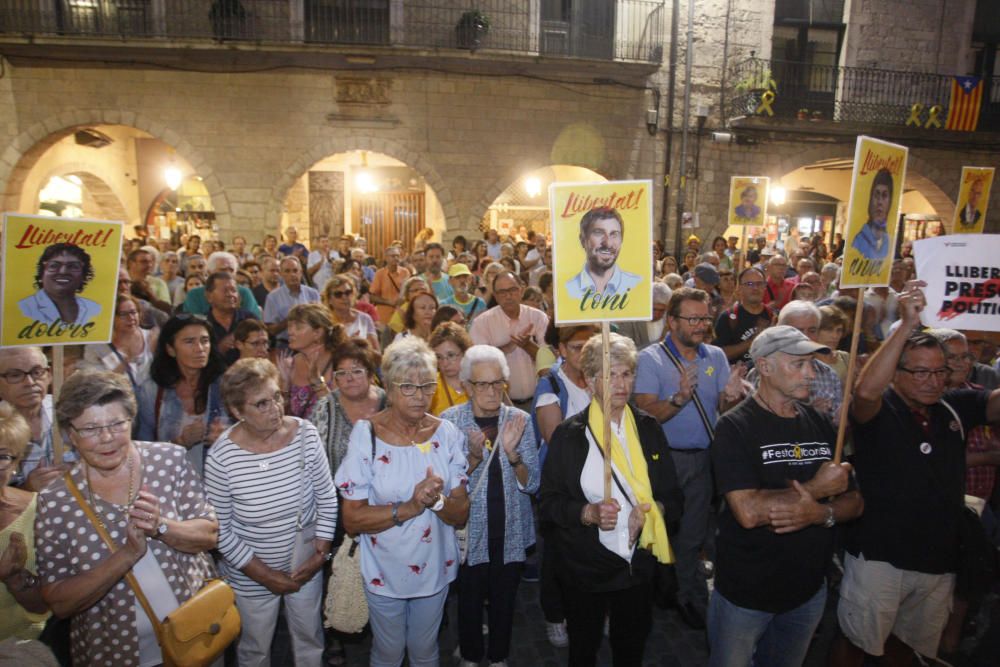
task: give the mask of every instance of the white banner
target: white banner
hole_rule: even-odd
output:
[[[918,278],[928,284],[924,289],[928,305],[920,316],[924,326],[980,331],[1000,331],[1000,235],[990,234],[971,235],[962,234],[921,239],[914,243],[914,253]]]

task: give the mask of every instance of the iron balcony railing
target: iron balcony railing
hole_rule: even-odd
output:
[[[752,58],[736,63],[730,70],[727,88],[727,118],[767,113],[760,107],[769,89],[774,96],[768,105],[776,118],[793,118],[803,115],[811,119],[862,123],[874,125],[906,125],[914,110],[914,105],[920,104],[918,116],[925,125],[934,106],[940,107],[938,118],[943,126],[947,116],[953,77],[939,74],[822,65]],[[978,129],[995,131],[1000,129],[1000,76],[985,80]]]
[[[119,40],[209,40],[238,42],[373,45],[425,48],[464,49],[652,63],[662,62],[665,18],[664,0],[541,0],[533,3],[507,0],[0,0],[0,35],[112,38]],[[487,30],[473,18],[486,17]]]

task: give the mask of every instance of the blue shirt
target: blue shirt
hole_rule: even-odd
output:
[[[891,239],[884,225],[879,225],[873,221],[868,221],[861,229],[852,242],[852,247],[866,258],[874,260],[883,259],[887,256]],[[881,227],[884,232],[880,246],[876,238],[875,229]]]
[[[588,288],[593,294],[608,295],[623,294],[627,291],[637,286],[640,281],[639,275],[624,271],[616,265],[611,277],[603,291],[598,291],[592,278],[585,267],[582,271],[567,282],[566,287],[569,294],[572,298],[584,298]]]
[[[440,301],[440,305],[450,305],[455,307],[462,311],[466,318],[467,322],[471,321],[473,317],[486,311],[487,305],[484,300],[477,296],[473,296],[467,301],[463,303],[458,302],[454,294]]]
[[[211,308],[207,300],[204,287],[196,287],[187,292],[183,305],[184,312],[192,314],[207,315]],[[256,299],[250,289],[240,284],[237,288],[239,293],[240,301],[239,307],[248,311],[258,320],[261,316],[261,312]]]
[[[308,303],[320,303],[320,297],[319,292],[313,288],[303,284],[299,288],[299,292],[297,296],[291,294],[287,286],[282,285],[268,294],[265,304],[263,321],[268,324],[273,324],[286,319],[291,308],[296,305]],[[277,335],[277,339],[288,341],[287,329]]]
[[[427,273],[421,275],[431,286],[436,297],[440,304],[453,295],[454,291],[450,285],[446,274],[442,274],[438,280],[433,280]]]
[[[659,401],[666,400],[680,389],[680,373],[659,343],[646,348],[639,353],[637,361],[637,374],[633,393],[655,395]],[[730,369],[725,353],[719,347],[703,344],[698,347],[696,363],[698,370],[696,391],[713,426],[717,420],[719,398],[729,379]],[[665,422],[660,424],[671,449],[707,449],[711,441],[693,400],[685,404],[678,413]],[[666,343],[685,366],[693,363],[681,357],[668,334]]]

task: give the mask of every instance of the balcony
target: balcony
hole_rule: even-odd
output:
[[[367,46],[401,50],[451,50],[453,56],[462,50],[494,55],[549,57],[658,65],[662,60],[665,17],[664,0],[543,0],[519,3],[508,0],[179,0],[0,0],[0,37],[7,53],[11,44],[47,41],[57,45],[114,40],[117,45],[161,49],[198,42],[242,48],[271,48],[287,52],[289,47]],[[464,16],[474,9],[488,17],[489,29],[485,34],[461,27]]]
[[[826,123],[830,122],[863,129],[878,125],[883,132],[894,126],[905,129],[915,103],[922,105],[920,117],[923,124],[927,124],[931,108],[937,105],[941,108],[938,118],[943,128],[947,115],[951,92],[952,76],[878,69],[828,66],[750,58],[731,67],[728,81],[726,118],[737,125],[756,115],[765,90],[770,86],[775,96],[770,106],[777,122],[796,118],[803,110],[810,119]],[[981,110],[977,131],[1000,132],[1000,77],[985,80]],[[908,128],[916,129],[912,122]]]

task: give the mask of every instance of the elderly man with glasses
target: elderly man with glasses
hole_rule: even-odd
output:
[[[765,276],[759,269],[752,267],[743,270],[738,276],[737,301],[718,315],[715,325],[715,344],[722,348],[728,360],[734,363],[741,360],[752,366],[752,361],[749,355],[749,349],[756,336],[775,322],[775,314],[770,307],[764,304]]]
[[[831,665],[860,667],[866,654],[886,657],[886,664],[908,664],[914,651],[933,660],[949,614],[959,562],[959,528],[963,521],[967,433],[979,426],[1000,422],[1000,390],[946,389],[946,380],[953,373],[941,342],[930,334],[914,331],[920,326],[920,312],[927,304],[922,281],[910,281],[898,299],[901,322],[860,372],[850,408],[855,455],[854,464],[866,507],[845,555],[845,574],[841,585],[838,618],[843,634],[834,645]]]
[[[39,491],[70,468],[70,463],[76,460],[75,453],[67,448],[64,452],[63,465],[56,465],[54,460],[53,431],[53,411],[52,396],[48,393],[52,379],[51,368],[40,347],[0,347],[0,399],[13,406],[28,423],[31,429],[31,438],[22,460],[21,467],[12,478],[11,483],[33,492]]]

